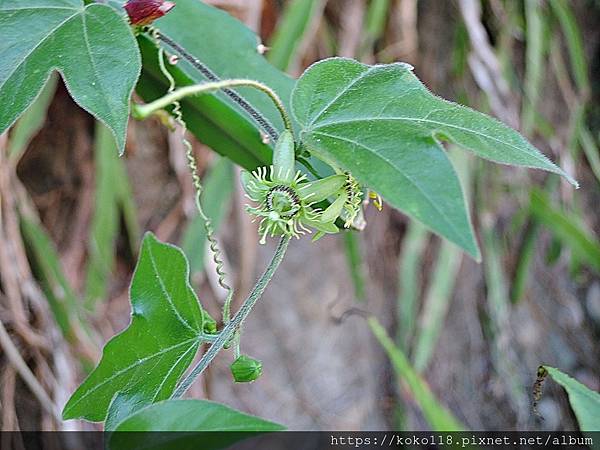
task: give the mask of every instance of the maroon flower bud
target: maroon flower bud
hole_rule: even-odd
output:
[[[175,2],[160,0],[128,0],[124,6],[132,25],[141,26],[148,25],[157,19],[163,16],[171,10],[175,6]]]

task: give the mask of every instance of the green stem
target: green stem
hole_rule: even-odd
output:
[[[279,96],[269,87],[257,81],[246,79],[231,79],[197,84],[180,88],[150,103],[143,105],[133,105],[132,114],[134,118],[141,120],[145,119],[157,111],[163,109],[176,102],[188,96],[210,93],[223,89],[235,87],[252,87],[268,95],[275,105],[280,114],[286,129],[293,133],[291,120]]]
[[[197,364],[185,379],[180,383],[171,397],[172,399],[181,398],[197,378],[206,368],[212,361],[223,347],[231,338],[242,323],[247,317],[252,309],[260,298],[281,262],[284,256],[288,246],[290,238],[286,236],[281,238],[271,261],[249,295],[233,318],[227,324]]]

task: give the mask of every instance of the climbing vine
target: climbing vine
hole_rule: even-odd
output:
[[[47,0],[42,7],[33,0],[20,0],[10,4],[0,3],[0,36],[11,50],[10,65],[0,61],[0,95],[18,99],[0,111],[0,133],[10,127],[40,92],[50,73],[58,69],[75,101],[109,127],[122,154],[125,148],[127,120],[156,118],[180,136],[195,190],[195,202],[215,264],[219,284],[227,294],[219,322],[204,310],[189,282],[189,265],[182,251],[148,233],[144,238],[130,290],[132,317],[130,326],[107,343],[101,360],[66,403],[62,418],[104,422],[107,430],[131,430],[133,426],[161,430],[162,424],[140,419],[153,412],[168,420],[170,411],[185,411],[187,417],[207,409],[221,415],[223,429],[277,430],[281,426],[206,402],[180,399],[220,352],[232,348],[231,374],[234,382],[252,382],[270,368],[243,352],[242,327],[284,258],[291,240],[309,235],[316,241],[326,234],[356,232],[365,228],[364,210],[370,202],[379,210],[385,201],[479,260],[480,254],[460,182],[441,144],[450,141],[478,156],[496,162],[541,169],[562,175],[576,186],[575,181],[511,128],[481,113],[436,97],[419,81],[410,65],[402,63],[370,66],[346,58],[331,58],[312,65],[295,82],[274,70],[263,58],[264,46],[243,49],[243,61],[253,61],[230,78],[223,67],[211,68],[201,53],[219,65],[209,41],[194,50],[185,47],[192,42],[182,29],[191,21],[214,20],[214,27],[241,27],[233,19],[197,1],[129,0],[124,7],[117,2],[95,3],[78,0]],[[260,244],[276,238],[278,243],[272,259],[238,311],[232,314],[231,302],[234,292],[225,272],[221,251],[202,201],[203,188],[188,136],[190,132],[245,168],[241,178],[248,201],[246,210],[259,224]],[[209,347],[192,368],[196,354],[203,343]],[[146,102],[132,102],[134,88]],[[38,29],[34,36],[22,30]],[[256,65],[258,72],[246,74]]]

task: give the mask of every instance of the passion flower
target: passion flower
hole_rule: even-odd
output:
[[[328,214],[326,220],[323,219],[323,212],[313,205],[344,191],[344,185],[347,178],[343,175],[335,175],[309,183],[305,176],[294,169],[295,162],[294,155],[294,143],[292,133],[285,131],[281,136],[276,145],[273,158],[273,165],[269,167],[261,167],[251,173],[242,172],[242,181],[244,189],[248,198],[258,205],[254,207],[248,206],[247,211],[261,220],[259,228],[260,242],[264,244],[267,236],[283,235],[293,237],[297,237],[308,232],[312,232],[311,228],[318,230],[319,235],[326,233],[335,233],[339,230],[334,223],[337,218],[336,214]]]
[[[137,26],[143,26],[148,25],[157,19],[165,15],[175,6],[175,2],[160,0],[128,0],[124,6],[129,18],[131,24]]]

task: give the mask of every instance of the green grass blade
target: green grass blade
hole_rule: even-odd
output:
[[[355,296],[358,301],[365,301],[365,270],[361,254],[360,243],[360,236],[358,233],[351,231],[347,231],[342,234],[346,259],[354,289]]]
[[[287,2],[284,10],[280,18],[276,29],[269,45],[270,49],[267,55],[267,59],[276,67],[284,71],[293,66],[296,62],[295,60],[301,56],[298,50],[301,45],[306,34],[310,29],[317,16],[322,10],[324,0],[293,0]]]
[[[579,134],[578,138],[581,146],[595,176],[600,183],[600,149],[595,141],[593,136],[591,132],[584,126],[579,127]]]
[[[511,290],[511,300],[513,304],[518,303],[523,297],[526,291],[530,273],[531,271],[531,265],[539,232],[539,226],[536,222],[529,225],[529,226],[524,235],[523,240],[518,252],[519,257],[517,263]]]
[[[380,323],[373,317],[369,317],[368,323],[375,337],[385,350],[393,365],[395,371],[399,379],[405,383],[413,398],[419,407],[425,418],[434,431],[462,431],[466,429],[453,415],[448,409],[441,405],[428,386],[411,365],[404,353],[394,344]]]
[[[85,295],[85,305],[91,308],[95,302],[106,297],[108,286],[108,280],[113,269],[115,256],[115,244],[119,228],[118,191],[118,186],[127,180],[121,179],[124,175],[123,171],[118,169],[120,165],[117,149],[110,130],[101,123],[97,122],[94,148],[95,166],[96,171],[95,176],[96,184],[94,209],[88,246],[88,264],[86,270]]]
[[[501,246],[493,228],[489,228],[484,231],[485,253],[484,270],[487,292],[486,301],[491,322],[492,358],[495,369],[500,378],[502,383],[506,386],[508,397],[518,418],[519,423],[523,422],[528,406],[528,399],[523,387],[523,381],[520,377],[517,357],[511,345],[510,310],[509,289],[506,276],[503,268],[501,254]]]
[[[141,238],[142,232],[139,223],[137,209],[125,163],[124,159],[120,158],[114,161],[114,168],[118,182],[116,186],[116,194],[119,207],[123,217],[125,226],[129,240],[131,253],[135,258],[137,255],[139,242],[141,242]]]
[[[569,247],[573,253],[575,257],[579,259],[597,272],[600,272],[600,242],[597,236],[585,229],[575,217],[565,212],[554,207],[545,193],[534,188],[531,192],[530,211],[536,219],[554,234],[564,245]]]
[[[386,23],[389,16],[390,0],[372,0],[369,4],[363,31],[363,39],[361,55],[364,55],[373,51],[373,46],[375,43],[385,32]]]
[[[13,162],[18,161],[21,156],[25,151],[29,143],[42,127],[45,121],[47,111],[54,96],[56,90],[58,78],[54,73],[49,79],[36,100],[30,106],[16,123],[11,132],[8,147],[8,151],[9,159]]]
[[[590,84],[586,59],[582,38],[577,22],[568,2],[563,0],[550,0],[550,4],[554,13],[557,17],[566,40],[575,81],[580,92],[589,93],[590,89]]]
[[[524,90],[526,98],[523,105],[523,112],[522,116],[523,130],[525,135],[530,135],[535,125],[536,113],[536,107],[541,89],[542,77],[545,71],[545,60],[544,56],[545,52],[544,46],[545,22],[541,5],[538,0],[526,0],[525,5],[525,13],[527,25],[526,30],[526,69],[524,81]]]
[[[33,220],[21,216],[21,228],[24,240],[30,256],[30,261],[32,268],[49,303],[51,311],[63,335],[68,341],[72,342],[77,338],[73,328],[73,319],[78,309],[76,294],[65,277],[58,254],[53,243],[42,226]]]
[[[398,274],[399,282],[398,310],[399,314],[398,320],[399,326],[399,344],[402,349],[407,351],[416,326],[417,308],[421,284],[421,273],[420,269],[422,261],[423,253],[429,238],[429,234],[424,226],[415,221],[411,221],[408,226],[406,236],[403,241],[402,251],[399,260],[399,270]]]
[[[413,355],[415,369],[420,373],[425,370],[432,356],[441,333],[445,317],[452,299],[457,274],[460,268],[462,254],[456,246],[444,240],[441,244],[431,282],[425,295],[424,304],[419,323]]]

